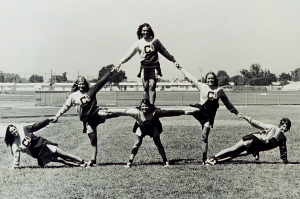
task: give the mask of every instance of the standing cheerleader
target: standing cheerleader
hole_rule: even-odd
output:
[[[174,57],[171,55],[169,53],[157,38],[154,38],[154,33],[150,25],[145,23],[138,27],[137,36],[139,40],[137,41],[127,53],[120,61],[121,62],[117,65],[120,66],[130,60],[138,51],[140,55],[140,70],[137,76],[142,79],[144,90],[143,99],[149,99],[150,103],[154,104],[156,97],[156,91],[155,91],[157,80],[157,75],[162,76],[160,65],[159,61],[158,52],[170,61],[171,61],[176,65],[174,66],[179,66]]]
[[[79,77],[73,86],[71,93],[62,108],[58,112],[54,118],[53,116],[53,121],[56,122],[60,116],[67,112],[74,104],[79,117],[79,118],[83,123],[84,127],[83,129],[83,133],[87,133],[91,143],[92,149],[91,157],[91,161],[89,161],[87,166],[92,166],[96,164],[97,150],[97,126],[102,123],[104,123],[106,119],[109,119],[117,116],[112,115],[111,113],[107,113],[97,106],[97,102],[96,95],[99,90],[104,86],[108,79],[113,73],[113,72],[117,70],[117,67],[115,67],[94,85],[95,86],[90,87],[89,84],[84,77]]]
[[[134,126],[133,131],[136,135],[135,142],[130,155],[129,161],[125,167],[131,167],[133,161],[142,143],[144,137],[148,135],[152,138],[163,160],[165,167],[169,166],[169,162],[167,160],[164,148],[162,144],[160,139],[160,135],[163,131],[162,125],[159,118],[164,117],[173,116],[177,116],[185,114],[194,114],[199,111],[193,108],[186,110],[171,109],[165,110],[157,108],[147,99],[142,99],[140,106],[134,109],[115,109],[117,110],[111,109],[107,112],[122,116],[130,116],[137,120]]]
[[[226,95],[221,87],[218,87],[218,80],[216,75],[212,72],[207,73],[205,80],[205,84],[200,82],[189,73],[181,67],[179,65],[178,69],[182,71],[182,72],[189,81],[196,86],[196,87],[200,92],[200,103],[191,106],[199,108],[199,114],[193,116],[200,122],[202,127],[201,136],[202,137],[201,142],[201,146],[203,163],[204,165],[207,158],[208,144],[208,136],[211,128],[213,128],[214,120],[217,110],[219,107],[219,100],[220,98],[228,110],[236,115],[240,114],[232,104],[231,104]]]

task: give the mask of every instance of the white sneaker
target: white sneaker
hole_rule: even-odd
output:
[[[209,158],[211,159],[207,159],[205,162],[206,165],[215,165],[217,162],[218,161],[214,158]]]
[[[131,168],[132,167],[132,163],[128,163],[123,167],[127,168]]]
[[[164,167],[170,167],[170,165],[168,161],[164,163]]]

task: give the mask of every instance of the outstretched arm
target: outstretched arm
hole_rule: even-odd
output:
[[[87,95],[91,98],[96,95],[99,90],[103,87],[108,80],[109,78],[113,73],[113,72],[118,70],[118,67],[113,67],[113,69],[101,78],[95,85],[91,87],[87,93]]]
[[[220,97],[222,101],[226,107],[230,112],[236,114],[234,115],[238,115],[239,113],[237,110],[232,104],[229,100],[227,96],[224,92],[223,89],[220,89]]]
[[[195,85],[198,90],[200,91],[201,90],[200,86],[201,88],[201,83],[194,77],[184,69],[180,66],[178,65],[177,67],[183,74],[188,80],[189,81],[194,85]]]
[[[133,46],[131,48],[126,54],[123,58],[122,57],[118,65],[117,66],[119,67],[123,64],[130,60],[136,53],[138,50],[138,42],[139,41],[135,42]]]
[[[70,94],[64,105],[62,107],[52,119],[53,122],[57,122],[58,118],[66,112],[72,107],[73,103],[72,94]]]
[[[262,122],[255,120],[254,120],[250,117],[246,116],[243,116],[239,117],[244,119],[252,125],[252,126],[261,130],[264,130],[272,128],[274,126],[271,124],[266,124]]]
[[[173,108],[165,109],[157,109],[155,110],[155,114],[159,117],[167,117],[183,115],[192,115],[198,113],[199,109],[198,108],[188,107],[189,108],[177,109],[171,109]]]
[[[51,120],[53,120],[51,117],[50,119],[46,119],[40,122],[36,123],[32,125],[27,126],[23,127],[26,128],[27,131],[32,133],[41,129],[47,126]]]

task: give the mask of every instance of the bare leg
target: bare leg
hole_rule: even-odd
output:
[[[225,149],[221,151],[215,155],[215,158],[219,160],[219,159],[226,160],[235,158],[239,156],[248,155],[248,153],[242,153],[246,150],[246,146],[245,148],[243,140],[241,140],[233,146],[229,148]]]
[[[150,79],[149,88],[149,100],[151,104],[154,104],[155,103],[156,95],[156,87],[157,79]]]
[[[202,157],[204,163],[207,158],[208,144],[208,137],[210,130],[211,129],[207,127],[203,127],[201,134],[201,148],[203,156]]]
[[[143,93],[143,99],[149,99],[149,80],[145,80],[143,77],[142,81],[144,90]]]
[[[92,164],[95,164],[96,163],[97,153],[97,132],[96,128],[92,128],[93,132],[91,132],[89,133],[88,131],[88,136],[91,142],[91,158]]]
[[[137,136],[136,134],[135,141],[134,146],[133,146],[130,157],[129,162],[130,163],[132,163],[135,157],[138,152],[140,146],[141,146],[143,139],[143,137],[141,136]]]
[[[162,158],[164,163],[168,162],[167,161],[167,160],[164,148],[161,142],[159,134],[158,136],[153,137],[153,140],[158,149],[159,152]]]
[[[78,166],[79,163],[83,163],[83,159],[77,156],[70,153],[68,153],[59,148],[58,147],[56,153],[54,154],[60,158],[61,159],[54,159],[54,161],[63,163],[64,164],[71,166]]]

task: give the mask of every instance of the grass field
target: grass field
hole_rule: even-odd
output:
[[[135,120],[129,117],[121,117],[108,120],[98,127],[98,146],[99,150],[97,167],[87,169],[76,167],[69,167],[54,163],[48,164],[46,168],[39,168],[35,159],[30,157],[25,154],[21,154],[21,169],[11,170],[12,157],[10,151],[3,142],[0,146],[1,157],[0,166],[1,170],[0,177],[0,198],[300,198],[300,171],[299,158],[300,152],[299,141],[300,137],[298,130],[300,126],[299,117],[300,106],[238,106],[237,108],[241,113],[267,123],[277,124],[282,117],[287,117],[291,119],[292,125],[291,131],[286,134],[287,138],[288,157],[290,164],[286,165],[282,163],[278,149],[260,153],[260,163],[256,163],[252,156],[243,157],[225,163],[212,166],[205,166],[201,165],[200,141],[199,124],[192,116],[181,116],[161,119],[165,132],[160,136],[171,164],[171,168],[164,168],[159,154],[153,142],[149,137],[145,138],[143,143],[131,169],[127,169],[123,167],[128,160],[134,140],[134,134],[130,132]],[[89,159],[90,144],[86,134],[81,133],[82,125],[76,116],[60,117],[58,123],[49,126],[36,134],[58,143],[61,148],[67,151],[80,156],[85,159]],[[217,114],[215,125],[209,136],[209,157],[223,149],[231,146],[240,140],[242,136],[257,131],[243,120],[237,118],[222,106]],[[1,119],[1,123],[16,123],[33,122],[41,120],[46,117],[31,117],[9,118],[10,115],[25,115],[23,110],[15,109],[11,110],[1,109],[1,116],[8,116]],[[57,110],[47,109],[31,109],[26,111],[27,115],[38,115],[43,116],[55,114]],[[12,110],[14,114],[9,114]]]

